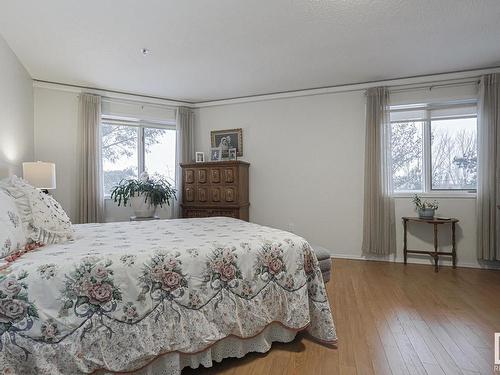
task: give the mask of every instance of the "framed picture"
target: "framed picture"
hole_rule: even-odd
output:
[[[236,148],[237,150],[237,156],[243,156],[242,128],[236,129],[221,130],[211,131],[211,144],[213,148],[219,147],[223,151],[229,151],[229,149]]]
[[[230,150],[229,148],[228,155],[228,159],[231,160],[237,160],[237,149],[235,148],[231,148]]]
[[[222,159],[222,152],[221,148],[217,147],[213,147],[215,148],[211,148],[211,161],[221,161]]]
[[[197,163],[202,162],[206,161],[205,160],[205,156],[204,152],[196,152],[195,155],[195,160]]]

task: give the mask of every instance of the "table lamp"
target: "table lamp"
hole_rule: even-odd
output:
[[[47,193],[49,189],[56,189],[56,172],[54,163],[50,163],[38,161],[36,162],[23,162],[23,178],[33,186]]]

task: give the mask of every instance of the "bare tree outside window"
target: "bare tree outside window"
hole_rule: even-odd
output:
[[[393,190],[397,192],[422,191],[423,187],[423,170],[422,166],[423,158],[423,124],[420,120],[410,122],[397,122],[391,124],[391,144],[392,162]]]
[[[432,167],[432,189],[455,189],[464,190],[476,189],[477,183],[477,141],[476,118],[464,118],[458,119],[433,120],[431,123]]]
[[[395,193],[416,192],[428,192],[434,190],[475,190],[477,186],[477,118],[474,105],[467,104],[463,107],[454,105],[438,107],[436,110],[423,107],[416,110],[414,106],[410,106],[407,111],[397,108],[391,115],[391,133],[390,137],[392,162],[392,188]],[[418,118],[418,120],[405,120],[406,115],[410,118]]]

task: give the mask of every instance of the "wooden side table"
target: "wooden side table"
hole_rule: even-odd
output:
[[[416,217],[403,217],[404,235],[404,264],[407,265],[407,257],[408,253],[421,254],[427,254],[433,257],[435,266],[435,272],[439,271],[438,261],[440,255],[445,255],[452,256],[452,260],[453,268],[456,268],[456,238],[455,234],[456,224],[460,221],[456,218],[444,219],[424,219]],[[413,222],[431,224],[433,225],[434,233],[434,251],[416,250],[408,250],[407,245],[407,228],[408,222]],[[438,225],[451,224],[452,251],[448,252],[438,251]]]

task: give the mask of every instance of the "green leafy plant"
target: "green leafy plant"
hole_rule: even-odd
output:
[[[150,205],[163,207],[164,204],[170,205],[170,201],[176,199],[176,190],[166,179],[161,176],[157,175],[150,177],[147,173],[143,173],[138,179],[122,179],[119,184],[112,189],[111,198],[115,202],[117,202],[119,207],[123,203],[124,207],[132,197],[142,195],[144,198],[145,203],[149,201]]]
[[[437,210],[439,206],[438,202],[435,200],[431,201],[423,200],[417,195],[419,194],[415,194],[413,199],[412,201],[415,205],[416,210],[430,209]]]

